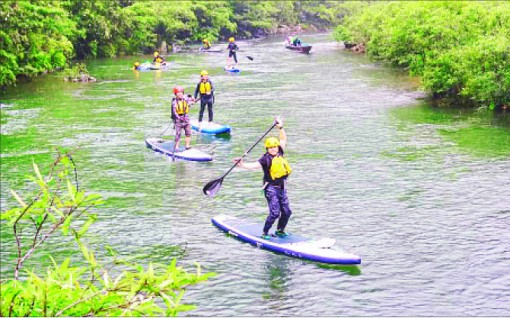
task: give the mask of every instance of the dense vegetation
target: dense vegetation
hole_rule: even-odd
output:
[[[91,57],[111,57],[125,54],[148,53],[161,45],[164,41],[169,44],[177,42],[197,42],[205,38],[213,41],[230,37],[249,37],[268,33],[280,25],[295,25],[300,24],[305,28],[311,25],[322,27],[329,27],[339,23],[341,2],[320,0],[280,1],[248,1],[236,0],[214,1],[153,1],[131,0],[62,0],[58,1],[14,0],[0,1],[0,20],[2,24],[0,31],[0,86],[13,85],[20,76],[32,77],[43,72],[52,71],[65,67],[71,60],[76,58],[80,60]]]
[[[448,103],[455,103],[492,108],[510,104],[510,1],[408,1],[388,2],[367,2],[357,6],[350,4],[347,8],[347,14],[335,31],[336,40],[364,44],[367,54],[378,60],[388,61],[395,65],[405,67],[411,75],[420,77],[424,88],[428,90],[436,97]]]
[[[180,303],[186,287],[204,281],[214,273],[201,274],[199,265],[196,273],[188,273],[176,265],[176,258],[166,265],[150,263],[144,267],[115,258],[117,254],[113,249],[107,248],[115,259],[108,263],[96,258],[95,254],[85,243],[86,234],[96,221],[97,217],[93,210],[104,201],[98,194],[88,194],[80,188],[78,174],[70,152],[60,152],[44,177],[37,164],[33,164],[35,175],[29,177],[33,186],[28,187],[34,191],[23,196],[12,190],[12,194],[20,206],[1,213],[2,223],[9,223],[13,229],[13,238],[17,253],[12,279],[2,280],[0,286],[0,316],[35,316],[39,317],[74,316],[174,316],[183,311],[193,309],[194,306]],[[41,247],[51,239],[73,247],[72,240],[82,255],[85,261],[77,261],[55,252],[49,255],[53,264],[49,269],[33,268],[25,269],[24,263],[33,256],[39,254]]]

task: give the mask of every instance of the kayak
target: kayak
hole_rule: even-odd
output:
[[[273,234],[269,240],[263,239],[261,236],[264,223],[221,214],[213,217],[211,220],[215,226],[240,240],[251,244],[257,247],[268,250],[288,256],[329,264],[356,265],[361,263],[361,258],[357,255],[332,248],[336,240],[328,238],[316,239],[307,238],[303,236],[293,234],[283,237],[279,237]]]
[[[190,123],[192,127],[192,129],[198,132],[205,134],[214,135],[225,134],[229,134],[231,131],[231,127],[227,125],[224,125],[212,122],[204,121],[203,120],[200,127],[199,124],[197,120],[190,120]]]
[[[288,43],[285,47],[288,49],[298,52],[308,54],[310,51],[312,47],[311,45],[304,45],[300,46],[288,45]]]
[[[241,70],[237,68],[232,67],[230,68],[226,66],[224,67],[225,71],[233,73],[237,73],[241,72]]]
[[[173,150],[175,142],[173,141],[167,141],[157,138],[149,138],[145,140],[147,148],[151,149],[155,151],[163,154],[167,156],[172,157],[172,152],[175,159],[180,159],[190,161],[198,161],[203,162],[208,161],[212,161],[212,156],[198,149],[193,148],[186,150],[183,145],[179,145],[179,149],[178,147],[173,154]],[[183,143],[184,141],[180,142]]]

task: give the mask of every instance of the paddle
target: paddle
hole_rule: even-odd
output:
[[[179,132],[176,132],[175,139],[173,147],[172,156],[172,161],[175,161],[175,152],[177,144],[180,138],[180,129]]]
[[[247,55],[243,55],[251,61],[255,60],[254,59],[253,57]],[[236,51],[239,52],[243,52],[245,51],[239,50]]]
[[[170,121],[170,122],[163,132],[159,135],[158,136],[158,137],[162,137],[163,135],[168,129],[172,123],[172,121]]]
[[[231,172],[244,157],[263,139],[277,124],[277,122],[275,122],[256,142],[252,147],[248,149],[240,159],[236,161],[236,163],[224,174],[219,178],[215,180],[209,182],[204,186],[203,191],[204,194],[210,197],[214,197],[219,190],[223,181],[227,174]]]

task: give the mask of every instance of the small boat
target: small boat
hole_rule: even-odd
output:
[[[170,157],[174,157],[176,159],[191,161],[199,161],[203,162],[208,161],[212,161],[212,156],[199,150],[200,149],[193,148],[186,150],[184,146],[180,144],[179,149],[173,150],[175,142],[173,141],[166,141],[159,138],[149,138],[145,140],[147,148],[154,150],[156,152],[158,152]]]
[[[190,124],[191,124],[193,130],[199,132],[203,134],[213,135],[228,134],[232,131],[230,126],[212,122],[202,121],[201,125],[200,126],[197,120],[190,120]]]
[[[312,46],[310,45],[303,45],[297,46],[286,44],[285,46],[286,48],[297,52],[302,53],[308,54],[312,48]]]

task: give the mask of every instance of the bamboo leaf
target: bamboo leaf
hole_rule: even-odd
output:
[[[62,233],[65,235],[68,235],[68,232],[70,224],[72,220],[72,215],[69,215],[64,222],[61,229],[62,229]]]
[[[78,237],[80,237],[84,235],[88,230],[89,227],[96,221],[97,217],[96,215],[92,214],[92,216],[91,214],[86,222],[77,234],[78,234]]]
[[[11,189],[10,191],[11,193],[18,202],[24,209],[25,207],[26,209],[27,205],[22,199],[15,191]]]
[[[67,180],[67,185],[69,194],[73,202],[74,200],[75,202],[75,189],[73,185],[71,184],[70,180]]]
[[[33,167],[36,174],[39,180],[43,183],[44,183],[44,180],[41,174],[37,164],[36,164],[34,160],[33,163]]]

